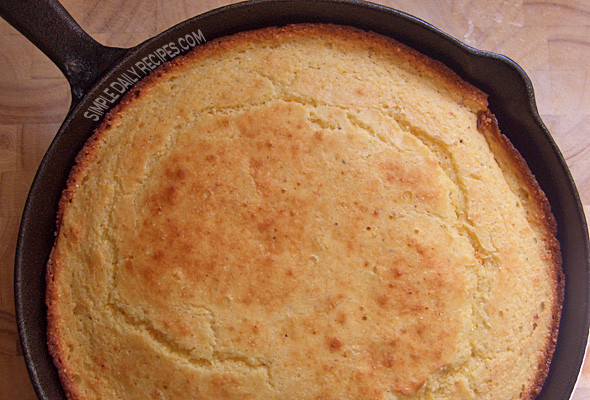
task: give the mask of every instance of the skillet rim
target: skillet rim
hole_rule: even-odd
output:
[[[273,7],[288,6],[296,7],[309,2],[294,0],[256,0],[248,2],[236,3],[212,10],[184,21],[128,50],[120,60],[110,66],[94,84],[77,104],[73,104],[64,121],[46,153],[34,179],[25,206],[19,231],[15,261],[15,278],[14,282],[16,317],[23,353],[32,382],[38,397],[42,399],[55,398],[45,396],[43,368],[35,364],[34,356],[38,356],[30,346],[31,335],[25,318],[30,318],[26,305],[27,295],[25,288],[26,274],[25,257],[30,248],[29,242],[35,241],[34,225],[31,221],[40,213],[48,214],[50,211],[35,209],[35,200],[43,186],[43,181],[56,167],[55,158],[59,158],[65,136],[72,135],[72,127],[96,94],[119,72],[123,70],[128,63],[143,55],[148,54],[158,45],[173,37],[178,37],[178,33],[203,21],[226,16],[235,19],[239,12],[267,6]],[[361,8],[365,13],[376,12],[397,19],[396,23],[402,22],[413,25],[415,29],[424,31],[426,36],[433,35],[449,46],[458,49],[466,60],[478,59],[503,66],[517,76],[521,83],[518,88],[520,97],[524,96],[526,112],[538,129],[534,133],[553,156],[553,164],[558,166],[563,179],[558,181],[567,193],[567,198],[570,202],[568,215],[573,214],[580,225],[576,237],[578,246],[585,250],[584,269],[586,276],[586,291],[581,303],[585,312],[585,317],[582,323],[586,333],[579,337],[575,349],[586,348],[590,319],[588,281],[588,258],[589,248],[586,221],[577,190],[566,163],[558,148],[541,119],[536,106],[532,83],[522,68],[509,58],[501,55],[472,48],[424,21],[403,12],[380,5],[356,0],[322,0],[313,3],[334,8],[338,7]],[[385,34],[446,64],[464,79],[487,92],[492,97],[489,88],[480,86],[464,75],[475,73],[468,64],[463,72],[448,64],[448,60],[443,60],[418,46],[391,35],[377,30],[378,33]],[[577,380],[585,352],[565,353],[568,358],[574,357],[573,370],[578,370],[574,377],[571,373],[565,385],[568,398]],[[353,16],[347,24],[365,29],[367,23],[359,24],[356,20],[366,18],[362,16]],[[558,236],[560,243],[568,243],[571,238],[567,235]],[[250,28],[285,24],[268,20],[266,25],[254,26]],[[83,144],[94,130],[95,126],[85,132]],[[551,394],[545,395],[545,386],[539,398],[556,398]],[[308,16],[298,21],[293,19],[292,22],[312,22]],[[334,22],[326,16],[321,16],[321,22]],[[238,28],[233,31],[217,35],[216,37],[243,30]],[[550,373],[545,382],[546,387],[554,368],[550,368]],[[68,173],[74,163],[66,163]],[[548,187],[539,182],[546,193]],[[568,284],[566,280],[566,298],[568,294]],[[54,217],[50,229],[54,230]],[[40,301],[43,310],[45,306],[44,301]],[[553,208],[555,200],[549,200]],[[57,209],[56,201],[52,217]],[[494,112],[492,101],[489,108]],[[566,315],[565,305],[562,318]],[[504,134],[508,132],[500,126]],[[54,191],[58,191],[59,187],[53,187]],[[521,148],[514,144],[522,154]],[[61,188],[65,187],[64,179]],[[298,15],[294,19],[302,18]]]

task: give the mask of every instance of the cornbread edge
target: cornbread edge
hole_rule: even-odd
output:
[[[533,383],[523,395],[523,398],[533,399],[540,393],[549,370],[557,339],[564,294],[565,278],[561,267],[562,263],[559,242],[556,237],[557,233],[557,224],[551,211],[551,207],[547,198],[521,155],[508,139],[500,131],[497,120],[490,110],[480,113],[478,120],[478,130],[485,135],[498,163],[507,176],[507,181],[511,181],[509,173],[517,174],[520,184],[525,183],[524,189],[529,197],[526,205],[533,211],[530,222],[538,231],[543,232],[547,250],[547,256],[552,259],[553,269],[552,279],[557,301],[552,304],[553,310],[553,325],[546,339],[545,351],[539,356],[537,373]]]

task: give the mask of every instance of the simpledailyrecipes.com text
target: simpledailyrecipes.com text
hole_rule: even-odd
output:
[[[200,29],[195,32],[191,32],[181,37],[158,48],[136,62],[129,68],[113,79],[109,84],[92,102],[83,115],[85,117],[94,121],[100,121],[105,114],[132,86],[159,66],[164,63],[200,44],[206,42],[206,38]]]

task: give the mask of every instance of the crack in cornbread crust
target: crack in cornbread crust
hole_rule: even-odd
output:
[[[556,296],[551,302],[553,321],[547,332],[545,351],[538,355],[536,363],[542,368],[521,394],[523,398],[532,397],[540,387],[553,348],[558,320],[562,281],[559,268],[557,243],[552,235],[552,219],[547,207],[547,203],[525,165],[520,161],[510,161],[515,157],[510,152],[510,148],[492,128],[494,124],[476,117],[477,112],[485,112],[485,95],[461,81],[444,67],[388,39],[346,28],[304,25],[279,29],[270,29],[240,34],[230,39],[211,43],[199,49],[185,58],[177,60],[157,72],[155,76],[146,80],[126,98],[101,127],[82,152],[72,173],[60,205],[58,229],[62,227],[62,220],[68,212],[69,205],[77,186],[82,185],[87,172],[105,140],[111,125],[116,124],[134,103],[134,99],[150,95],[160,81],[173,74],[180,74],[184,68],[188,68],[195,62],[229,51],[235,46],[252,41],[276,41],[277,45],[291,37],[324,35],[334,39],[345,39],[351,43],[368,43],[375,48],[377,54],[381,51],[394,53],[407,64],[402,67],[407,71],[415,67],[438,88],[454,98],[457,103],[467,106],[475,114],[473,123],[479,122],[478,129],[486,134],[486,139],[497,148],[506,152],[506,157],[499,155],[498,163],[508,177],[520,174],[525,177],[525,185],[529,197],[527,207],[531,209],[528,219],[536,224],[535,228],[548,244],[548,258],[553,258],[553,276]],[[61,316],[57,309],[57,298],[62,295],[64,288],[54,286],[54,282],[65,267],[59,265],[61,259],[53,252],[49,266],[48,280],[49,336],[50,348],[67,391],[72,398],[83,398],[77,383],[73,382],[75,366],[66,359],[65,328],[60,320]],[[290,90],[286,92],[279,92],[284,82],[278,81],[268,74],[263,74],[268,81],[270,91],[288,103],[313,107],[319,126],[334,123],[329,113],[345,112],[350,105],[343,106]],[[408,120],[402,109],[387,109],[388,102],[378,102],[377,111],[390,117],[400,125],[407,125],[409,134],[419,129],[420,123]],[[413,387],[401,388],[397,398],[430,398],[438,395],[431,382],[419,383]],[[363,131],[370,136],[374,134],[370,124],[363,122],[362,113],[370,113],[369,107],[357,107],[341,119],[357,129],[359,134]],[[212,116],[223,110],[230,116],[246,112],[248,108],[265,105],[266,100],[261,101],[210,109]],[[169,147],[177,143],[172,139],[162,141],[160,149],[149,163],[157,163],[168,156]],[[187,120],[199,123],[207,112],[207,107],[190,112]],[[444,142],[445,137],[434,129],[435,136],[427,138],[427,142],[448,145],[458,145]],[[344,345],[337,336],[327,338],[330,348],[337,350]],[[141,328],[144,323],[128,313],[125,324]],[[128,258],[117,256],[119,250],[111,249],[118,269]],[[160,328],[149,325],[156,342],[169,340],[160,338]],[[436,373],[440,374],[452,370],[461,371],[460,366],[447,366]],[[109,293],[106,305],[122,300]],[[444,166],[448,161],[438,156],[437,163]],[[408,397],[400,393],[406,391],[409,395],[420,387],[415,396]],[[139,186],[148,184],[148,180],[140,179]],[[113,269],[111,279],[116,279],[117,269]],[[328,114],[328,118],[317,117],[324,111]],[[361,395],[369,396],[378,395],[367,391]],[[459,386],[469,384],[458,379]],[[345,48],[349,45],[345,43],[335,43]],[[485,252],[475,250],[485,259]],[[271,381],[269,368],[269,374],[263,379]],[[121,190],[120,184],[116,183],[117,190]],[[520,178],[511,180],[520,183]],[[383,134],[377,139],[384,139]],[[441,396],[432,398],[445,398]]]

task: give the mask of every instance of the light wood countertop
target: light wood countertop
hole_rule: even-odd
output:
[[[429,0],[425,1],[397,0],[393,1],[375,1],[419,17],[473,47],[506,55],[523,67],[532,80],[540,113],[564,156],[576,182],[586,213],[590,215],[590,0]],[[4,21],[0,19],[0,399],[35,399],[19,346],[14,314],[13,281],[14,254],[20,218],[29,187],[43,155],[69,109],[69,86],[59,70],[44,55]],[[233,1],[165,0],[150,1],[96,0],[62,0],[64,6],[88,33],[103,44],[120,47],[130,47],[188,18]],[[572,400],[590,399],[590,365],[586,365]]]

